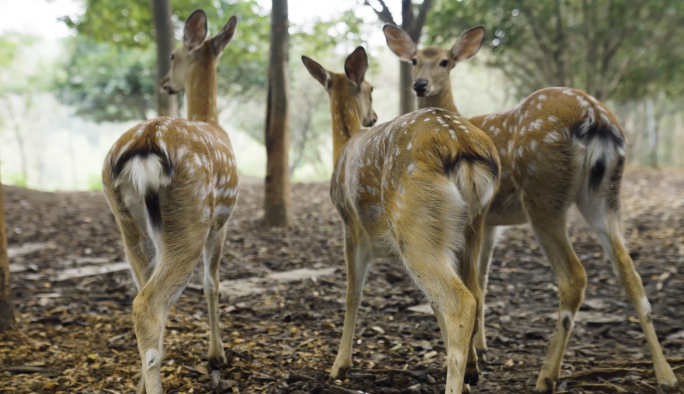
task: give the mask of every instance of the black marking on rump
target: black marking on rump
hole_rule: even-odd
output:
[[[449,175],[454,172],[457,168],[460,161],[464,160],[468,162],[473,162],[478,161],[482,162],[488,166],[494,178],[498,180],[500,175],[500,170],[499,166],[496,161],[491,155],[485,156],[476,155],[468,153],[463,153],[452,156],[448,156],[443,159],[443,164],[445,172]]]
[[[119,159],[112,165],[112,175],[114,179],[118,177],[123,170],[126,163],[135,157],[145,158],[151,155],[155,155],[160,158],[164,173],[168,177],[173,177],[174,164],[168,156],[159,146],[154,139],[152,133],[146,133],[127,150],[127,151],[120,155]]]
[[[160,231],[162,224],[162,220],[160,208],[160,204],[159,193],[156,191],[148,190],[145,196],[145,205],[147,210],[150,223],[152,227],[155,231]]]

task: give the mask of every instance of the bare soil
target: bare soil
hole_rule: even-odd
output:
[[[335,268],[334,274],[300,280],[259,284],[261,293],[221,297],[222,336],[230,363],[220,371],[223,392],[310,393],[443,393],[445,377],[441,370],[445,352],[435,317],[407,309],[425,303],[424,295],[411,283],[399,261],[377,261],[367,282],[355,337],[354,370],[347,380],[334,382],[327,379],[340,339],[344,313],[345,277],[340,219],[329,200],[329,183],[293,185],[295,225],[288,230],[264,228],[258,219],[263,213],[263,182],[247,179],[241,184],[238,209],[231,221],[220,273],[221,280],[244,280],[304,268],[314,269]],[[11,258],[13,291],[22,333],[0,336],[0,393],[131,393],[139,380],[139,362],[131,311],[135,288],[128,270],[71,278],[69,269],[100,264],[109,267],[125,260],[116,224],[101,193],[46,193],[12,187],[3,187],[9,244],[14,249],[33,242],[47,245]],[[486,319],[489,354],[474,393],[531,393],[553,329],[558,302],[556,280],[528,226],[508,228],[495,249],[488,289]],[[657,392],[650,357],[636,315],[605,256],[587,225],[575,214],[569,231],[576,251],[590,278],[585,302],[567,348],[559,391],[572,393]],[[663,349],[679,378],[684,383],[684,171],[629,170],[623,188],[625,235],[653,308],[653,318]],[[167,355],[162,369],[165,393],[216,393],[207,361],[208,329],[206,304],[201,289],[201,262],[189,286],[169,315],[166,338]]]

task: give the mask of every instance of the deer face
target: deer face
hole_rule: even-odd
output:
[[[389,47],[401,60],[412,63],[414,83],[413,88],[417,96],[422,97],[435,96],[450,88],[450,72],[458,62],[462,62],[470,59],[478,52],[483,42],[485,33],[484,27],[479,26],[464,32],[456,43],[449,51],[436,47],[428,47],[419,51],[410,36],[405,31],[390,25],[385,25],[383,29]]]
[[[416,53],[411,60],[413,67],[413,90],[418,97],[427,97],[437,95],[450,83],[449,77],[451,69],[455,66],[455,62],[451,59],[450,52],[436,47],[429,47],[421,50]]]
[[[364,80],[359,84],[347,79],[345,75],[339,74],[338,77],[345,78],[340,82],[347,85],[347,92],[346,96],[350,98],[354,103],[360,118],[361,122],[364,127],[371,127],[377,122],[377,115],[372,108],[372,94],[373,88],[371,84]]]
[[[175,94],[185,89],[192,73],[193,68],[200,64],[209,63],[213,65],[232,38],[236,29],[237,21],[235,16],[231,17],[223,29],[215,36],[207,40],[207,23],[206,14],[201,10],[195,10],[187,20],[184,29],[183,45],[172,52],[171,59],[172,63],[169,73],[161,80],[161,89],[170,94]]]
[[[365,50],[359,46],[345,61],[345,74],[332,73],[310,58],[303,56],[302,61],[312,76],[321,83],[328,93],[332,104],[339,106],[345,106],[344,110],[349,112],[351,116],[358,116],[359,120],[364,127],[372,127],[377,120],[377,115],[372,108],[372,95],[373,87],[364,79],[368,66],[368,59]]]

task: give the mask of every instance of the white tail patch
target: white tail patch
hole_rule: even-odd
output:
[[[456,183],[464,200],[470,205],[472,211],[479,211],[489,203],[494,195],[496,182],[490,170],[483,165],[467,163],[460,166],[456,172]]]
[[[122,172],[117,179],[117,185],[126,181],[130,183],[135,191],[141,196],[145,194],[148,189],[158,190],[161,187],[170,184],[170,178],[164,175],[161,160],[157,155],[151,155],[146,157],[135,156],[125,164]]]

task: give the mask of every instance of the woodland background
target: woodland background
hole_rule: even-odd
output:
[[[603,0],[473,1],[427,0],[422,3],[394,0],[343,0],[335,1],[289,0],[291,143],[289,149],[289,170],[293,181],[328,180],[332,170],[330,124],[326,94],[306,73],[298,59],[303,53],[316,59],[330,69],[341,71],[344,57],[357,45],[364,45],[371,54],[372,69],[368,79],[375,85],[374,102],[380,121],[390,120],[406,108],[403,100],[413,101],[410,90],[398,93],[400,76],[406,69],[387,48],[379,26],[386,22],[402,25],[421,43],[450,47],[462,31],[480,23],[487,27],[486,43],[476,58],[451,72],[458,109],[467,117],[505,109],[537,89],[548,86],[573,86],[604,100],[618,115],[629,139],[629,163],[634,166],[684,167],[684,61],[684,23],[684,3],[665,0]],[[241,173],[263,178],[266,160],[264,141],[271,0],[171,0],[172,20],[168,37],[157,35],[149,0],[0,0],[0,173],[3,183],[45,190],[96,190],[101,187],[100,172],[103,156],[120,134],[141,120],[157,116],[159,96],[156,81],[157,41],[164,40],[178,46],[184,19],[196,8],[204,8],[210,19],[210,34],[215,34],[232,14],[240,18],[237,34],[219,62],[219,86],[221,122],[235,144]],[[178,101],[181,117],[184,112],[182,96]]]

